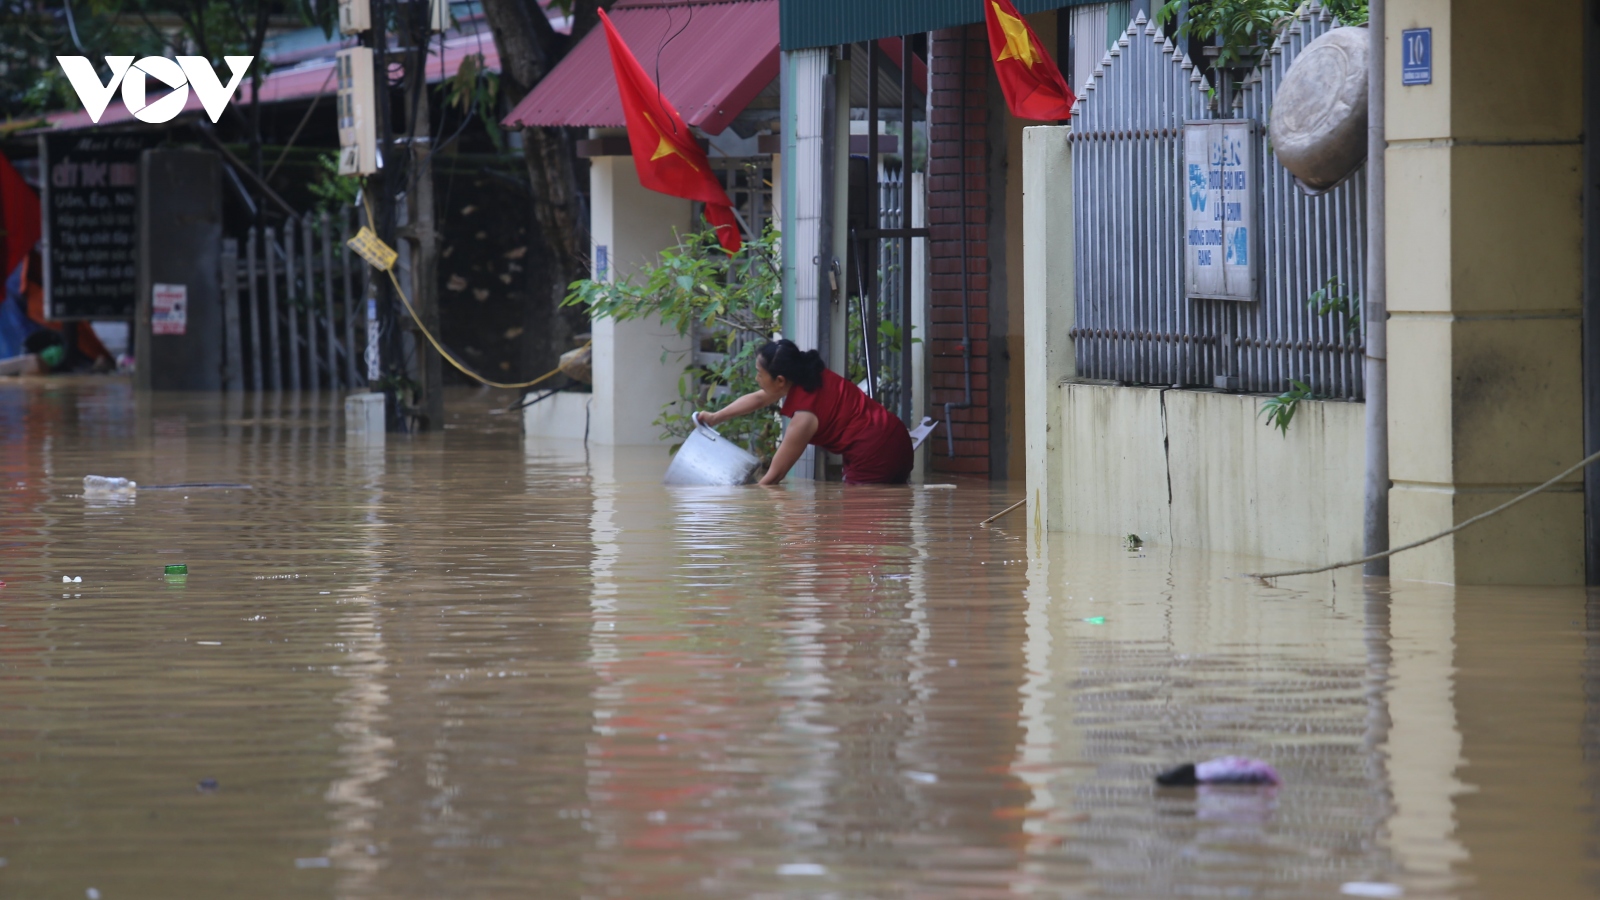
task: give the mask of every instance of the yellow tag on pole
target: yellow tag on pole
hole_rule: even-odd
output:
[[[348,247],[374,267],[387,272],[393,267],[397,259],[397,252],[387,245],[367,226],[362,226],[354,237],[347,242]]]

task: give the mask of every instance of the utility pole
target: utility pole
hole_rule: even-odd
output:
[[[431,342],[440,335],[437,282],[439,240],[433,190],[431,116],[426,75],[431,35],[449,27],[448,0],[340,0],[339,27],[343,35],[360,35],[361,48],[340,50],[337,59],[339,78],[340,174],[365,176],[364,210],[368,225],[384,247],[394,247],[398,237],[407,241],[410,252],[410,305],[416,316],[402,316],[390,259],[381,263],[390,273],[383,277],[369,270],[366,297],[368,335],[367,366],[369,390],[385,394],[386,430],[405,431],[414,416],[421,431],[443,427],[442,358]],[[390,89],[390,61],[399,62],[405,136],[396,140]],[[398,226],[396,199],[406,197],[406,225]],[[391,20],[397,31],[397,46],[390,48],[388,30]],[[416,407],[406,406],[408,390],[418,394]],[[402,328],[411,331],[410,348]]]
[[[411,244],[412,305],[423,329],[441,340],[437,278],[439,236],[437,231],[432,167],[431,120],[426,76],[427,54],[431,32],[430,5],[424,0],[406,4],[410,63],[406,67],[406,106],[408,111],[407,144],[410,154],[407,194],[408,222],[401,235]],[[420,430],[430,430],[443,428],[442,359],[425,335],[417,334],[415,344],[421,385]]]

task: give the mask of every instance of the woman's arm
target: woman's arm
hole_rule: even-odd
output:
[[[700,422],[709,426],[714,426],[729,419],[753,412],[771,405],[782,399],[758,389],[735,400],[717,412],[699,412],[698,417]]]
[[[758,484],[765,486],[775,485],[783,479],[802,454],[819,427],[819,420],[814,413],[807,411],[800,411],[795,413],[789,426],[768,470]]]

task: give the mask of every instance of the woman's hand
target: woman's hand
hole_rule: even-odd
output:
[[[795,413],[780,445],[774,455],[773,462],[759,482],[763,486],[772,486],[780,482],[799,459],[819,427],[820,423],[816,415],[808,410]]]

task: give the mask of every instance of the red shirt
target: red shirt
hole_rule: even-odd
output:
[[[810,411],[818,418],[818,428],[810,443],[843,456],[845,480],[856,483],[903,482],[912,468],[913,457],[909,434],[901,421],[852,383],[830,370],[824,370],[822,384],[815,392],[796,385],[791,388],[781,405],[780,414],[791,418],[798,411]]]

